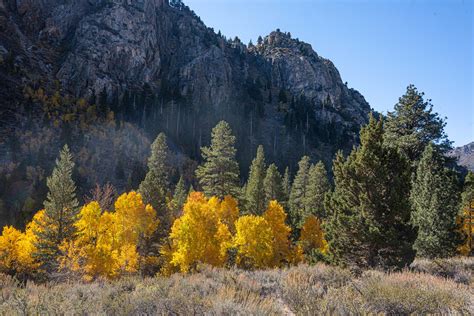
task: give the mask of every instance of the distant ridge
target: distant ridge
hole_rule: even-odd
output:
[[[474,171],[474,142],[470,143],[460,147],[455,148],[454,150],[450,152],[450,156],[456,157],[458,164],[465,167],[471,171]]]

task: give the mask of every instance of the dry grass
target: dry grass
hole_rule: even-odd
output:
[[[454,257],[456,258],[444,259],[434,259],[436,260],[419,259],[415,260],[411,265],[412,269],[416,271],[434,275],[453,279],[456,282],[465,284],[470,285],[474,285],[474,257]]]
[[[367,313],[391,315],[434,314],[470,314],[474,313],[473,299],[474,300],[472,289],[465,285],[456,283],[453,281],[426,274],[409,272],[386,274],[374,271],[369,271],[346,286],[338,289],[333,288],[328,293],[323,302],[323,308],[336,314],[350,314]]]
[[[142,279],[138,277],[128,278],[113,282],[101,281],[90,283],[32,284],[21,285],[8,276],[0,276],[0,314],[37,314],[146,315],[150,314],[167,315],[268,315],[295,314],[299,315],[336,314],[340,315],[367,314],[405,315],[412,314],[474,314],[474,294],[472,282],[465,283],[465,275],[472,273],[472,259],[450,259],[448,267],[441,272],[428,261],[417,261],[413,267],[415,271],[389,274],[375,271],[368,271],[356,279],[347,270],[323,265],[310,266],[304,265],[287,269],[260,271],[227,270],[204,267],[194,275],[174,275],[168,278],[159,277]]]

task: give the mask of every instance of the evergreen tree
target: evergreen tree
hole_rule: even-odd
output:
[[[394,112],[389,112],[385,126],[386,130],[385,140],[387,145],[400,148],[403,153],[408,157],[409,161],[416,163],[420,158],[426,146],[431,142],[435,143],[443,153],[452,147],[444,131],[444,128],[446,124],[444,120],[438,116],[438,113],[433,112],[433,106],[428,99],[426,102],[423,97],[424,93],[418,91],[414,85],[409,85],[405,94],[400,98],[398,103],[395,105]]]
[[[404,267],[410,264],[414,258],[414,252],[412,247],[415,236],[414,230],[410,224],[410,175],[408,161],[395,149],[384,146],[383,120],[378,121],[371,116],[368,125],[362,128],[360,135],[361,143],[359,147],[354,149],[346,160],[340,151],[333,162],[333,168],[335,179],[335,189],[324,202],[328,216],[324,225],[331,255],[336,263],[354,268],[378,267],[387,269]]]
[[[289,170],[288,166],[287,168],[286,166],[283,178],[282,187],[283,185],[284,204],[287,206],[291,190],[291,178]]]
[[[45,212],[44,219],[40,222],[36,223],[38,228],[35,232],[38,241],[36,245],[36,252],[34,255],[47,271],[53,271],[56,267],[56,259],[59,254],[59,246],[65,240],[71,240],[75,232],[74,225],[75,218],[78,212],[79,203],[76,197],[76,187],[72,177],[74,165],[73,158],[67,145],[65,145],[61,151],[51,176],[47,178],[47,186],[49,190],[46,201],[44,202]]]
[[[314,215],[318,218],[321,219],[326,217],[324,206],[324,200],[326,193],[330,191],[331,187],[328,178],[327,172],[324,164],[320,160],[316,165],[312,165],[309,171],[308,187],[307,190],[306,206],[305,208],[308,213],[309,214],[305,214],[303,220],[306,220],[307,215]]]
[[[257,153],[250,167],[248,182],[247,182],[245,194],[246,206],[246,210],[248,214],[261,215],[265,210],[265,190],[264,186],[265,170],[265,159],[263,146],[260,145],[257,150]]]
[[[303,156],[299,163],[299,168],[292,185],[288,205],[289,209],[290,221],[293,231],[295,231],[300,228],[304,221],[304,215],[308,213],[306,202],[308,196],[307,194],[309,178],[310,162],[310,158],[307,156]]]
[[[186,188],[186,185],[184,180],[182,176],[181,176],[175,188],[173,197],[172,202],[173,217],[179,216],[187,199],[189,189]]]
[[[165,133],[160,133],[152,144],[151,147],[151,154],[148,160],[148,171],[144,179],[139,186],[139,191],[145,204],[150,204],[156,211],[162,224],[166,226],[168,224],[166,206],[166,198],[168,193],[169,183],[169,149],[167,143],[167,139]]]
[[[239,166],[235,158],[236,150],[234,146],[236,137],[232,135],[232,130],[227,122],[221,121],[213,128],[211,136],[211,146],[201,148],[204,163],[197,168],[196,175],[203,190],[207,196],[216,196],[222,199],[227,195],[238,197],[240,192],[239,181]]]
[[[412,219],[412,223],[418,230],[418,236],[414,244],[414,248],[418,255],[416,256],[430,258],[448,257],[454,255],[457,246],[461,240],[457,228],[456,218],[459,208],[459,191],[458,182],[455,172],[445,167],[445,160],[442,154],[431,142],[424,151],[418,166],[415,178],[412,185],[411,199],[413,208]]]
[[[282,177],[275,164],[271,164],[267,169],[266,174],[263,185],[265,194],[265,204],[267,207],[270,201],[275,200],[280,203],[285,202],[284,195],[283,185],[283,181]]]

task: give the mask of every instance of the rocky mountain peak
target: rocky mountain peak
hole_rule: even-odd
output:
[[[265,36],[265,37],[261,43],[257,43],[256,48],[259,52],[265,55],[280,50],[286,51],[290,51],[296,54],[299,54],[307,56],[311,56],[316,59],[319,55],[315,52],[310,44],[303,42],[298,39],[291,38],[291,33],[287,32],[282,32],[278,29]]]
[[[370,107],[361,94],[346,86],[333,63],[317,54],[309,44],[293,38],[290,34],[276,30],[254,45],[247,47],[238,39],[230,40],[208,28],[195,13],[179,0],[0,0],[0,121],[7,121],[13,130],[29,117],[20,110],[26,108],[41,114],[42,106],[24,98],[23,88],[43,89],[45,94],[61,93],[69,98],[84,99],[94,105],[98,103],[114,112],[118,125],[131,124],[152,139],[159,132],[165,132],[184,157],[193,160],[200,160],[199,147],[209,142],[210,131],[217,121],[224,119],[231,123],[238,140],[239,161],[244,171],[250,163],[259,144],[264,144],[268,159],[280,165],[295,165],[304,153],[316,160],[330,161],[337,149],[350,149],[356,143],[360,126],[366,122]]]
[[[469,143],[463,146],[457,147],[450,152],[449,156],[456,158],[457,162],[460,166],[466,167],[469,170],[474,172],[474,142]]]

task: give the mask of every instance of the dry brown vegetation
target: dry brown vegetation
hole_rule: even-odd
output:
[[[98,280],[91,283],[75,282],[39,284],[29,283],[23,285],[6,275],[0,278],[0,314],[108,314],[112,315],[147,314],[187,315],[203,314],[220,315],[224,314],[263,315],[368,314],[404,315],[413,314],[474,314],[473,258],[455,258],[435,262],[422,260],[416,261],[410,271],[387,273],[376,271],[367,271],[357,277],[345,270],[320,264],[313,266],[302,265],[286,269],[255,271],[230,270],[202,267],[199,273],[188,275],[175,274],[170,277],[141,278],[131,277],[112,282]]]

